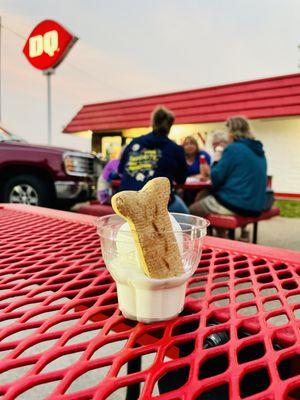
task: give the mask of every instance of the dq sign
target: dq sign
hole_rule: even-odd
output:
[[[57,67],[65,57],[77,39],[77,38],[69,32],[62,26],[56,22],[51,20],[45,20],[38,24],[34,29],[29,36],[23,49],[23,52],[30,63],[37,69],[44,70]]]

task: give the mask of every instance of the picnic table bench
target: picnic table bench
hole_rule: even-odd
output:
[[[78,214],[79,213],[96,216],[103,216],[108,215],[114,213],[114,212],[111,206],[106,204],[100,204],[98,200],[94,200],[87,204],[81,205],[77,210]],[[211,183],[209,181],[205,182],[191,183],[186,183],[182,185],[175,186],[184,190],[193,190],[197,191],[205,189],[210,187]],[[112,180],[112,188],[118,188],[120,184],[120,180]]]
[[[230,215],[210,214],[206,217],[210,222],[210,226],[209,233],[212,234],[212,228],[220,228],[228,230],[230,239],[235,239],[235,232],[237,228],[243,228],[249,224],[253,224],[253,231],[252,242],[256,244],[258,237],[258,223],[264,220],[267,220],[279,215],[280,215],[280,209],[274,206],[269,210],[264,212],[258,217],[245,217],[237,215]],[[86,214],[100,217],[114,213],[113,208],[109,205],[103,205],[98,203],[100,202],[96,201],[89,204],[81,205],[77,210],[78,213]]]
[[[118,307],[115,283],[104,265],[93,217],[84,215],[28,206],[2,204],[0,208],[0,241],[1,245],[0,266],[0,395],[3,400],[83,400],[126,399],[125,388],[129,390],[127,400],[176,400],[299,400],[300,396],[300,253],[287,250],[264,247],[210,237],[206,238],[199,267],[188,283],[185,306],[181,315],[172,320],[148,325],[127,320],[121,314]]]
[[[205,218],[210,221],[211,227],[218,228],[227,229],[229,232],[229,239],[235,239],[235,230],[238,228],[243,228],[249,224],[253,224],[253,237],[252,241],[255,245],[257,243],[258,233],[258,223],[261,221],[270,219],[276,216],[280,215],[280,208],[273,206],[270,210],[262,212],[260,216],[256,217],[245,217],[238,215],[226,215],[214,214],[210,214]]]

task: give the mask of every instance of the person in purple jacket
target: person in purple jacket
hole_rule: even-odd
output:
[[[106,181],[111,182],[111,180],[120,178],[118,174],[118,168],[120,163],[120,159],[112,159],[106,164],[102,172],[102,176]]]
[[[113,179],[120,179],[120,175],[118,173],[118,168],[120,163],[120,159],[111,159],[105,166],[103,170],[101,175],[99,176],[97,184],[97,196],[100,203],[101,204],[110,204],[110,200],[113,193],[112,192],[111,183]]]

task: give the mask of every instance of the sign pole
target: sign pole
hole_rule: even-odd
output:
[[[52,105],[51,86],[51,77],[54,73],[54,69],[49,69],[42,72],[46,76],[47,86],[47,118],[48,124],[47,122],[48,128],[47,126],[48,138],[48,144],[51,145],[52,139]]]
[[[69,32],[61,25],[55,21],[51,20],[44,20],[37,25],[30,34],[23,49],[23,53],[32,66],[44,72],[42,73],[46,76],[47,86],[47,132],[48,144],[51,145],[52,133],[52,107],[51,84],[51,77],[54,73],[55,69],[64,59],[78,38]],[[0,109],[1,107],[1,92],[0,94]],[[0,31],[1,29],[1,18],[0,20]],[[1,116],[1,108],[0,110],[0,118]]]
[[[2,54],[1,50],[2,44],[2,18],[0,15],[0,123],[2,120],[2,78],[1,76],[2,72],[1,68],[2,60]]]

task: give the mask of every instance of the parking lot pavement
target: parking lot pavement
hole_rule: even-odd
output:
[[[290,218],[276,217],[269,220],[260,222],[258,225],[258,244],[274,247],[284,248],[292,250],[300,251],[300,218]]]

